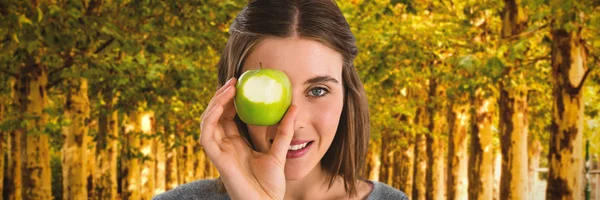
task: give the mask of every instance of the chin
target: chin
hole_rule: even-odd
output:
[[[294,165],[288,162],[287,162],[284,170],[286,181],[296,181],[304,179],[312,170],[312,168],[301,165]]]

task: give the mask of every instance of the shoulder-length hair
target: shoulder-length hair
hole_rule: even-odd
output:
[[[344,103],[339,125],[332,144],[320,162],[321,167],[329,174],[327,180],[330,188],[338,175],[343,178],[346,191],[352,196],[357,195],[356,181],[363,178],[365,161],[370,133],[368,106],[366,95],[353,63],[358,51],[355,38],[347,22],[336,3],[332,0],[257,0],[248,4],[237,16],[230,27],[229,38],[218,65],[218,76],[219,86],[224,85],[227,80],[232,77],[239,78],[244,59],[256,44],[266,36],[287,37],[298,37],[315,40],[335,50],[343,56],[342,80],[344,87]],[[251,141],[247,126],[236,116],[235,121],[241,134],[247,141]],[[219,182],[220,188],[224,189],[221,182]]]

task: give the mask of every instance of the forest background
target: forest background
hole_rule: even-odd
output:
[[[600,0],[339,0],[339,5],[357,39],[359,54],[354,62],[368,94],[371,118],[371,136],[366,177],[386,183],[403,191],[413,199],[581,199],[586,195],[599,199],[600,112]],[[167,1],[145,0],[27,0],[0,0],[0,159],[0,189],[3,199],[149,199],[154,195],[195,180],[219,176],[198,143],[200,117],[217,86],[216,65],[228,37],[228,28],[236,14],[247,4],[247,0],[177,0]]]

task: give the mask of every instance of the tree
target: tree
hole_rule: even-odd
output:
[[[63,192],[64,197],[76,199],[84,199],[88,197],[87,184],[87,165],[88,131],[88,124],[90,120],[90,103],[88,97],[88,85],[86,79],[75,79],[70,81],[71,87],[68,92],[65,104],[65,116],[71,123],[64,128],[63,134],[64,142],[62,152],[63,182]]]
[[[427,166],[426,180],[427,184],[426,199],[432,199],[439,200],[443,199],[445,190],[444,157],[444,148],[445,150],[444,136],[447,136],[447,124],[446,116],[447,112],[446,109],[447,105],[444,105],[444,100],[442,99],[445,95],[443,88],[438,87],[438,82],[435,78],[430,79],[428,106],[429,104],[428,110],[430,123],[428,129],[430,133],[427,136]]]
[[[20,112],[22,113],[21,118],[25,123],[23,129],[22,150],[22,163],[23,199],[51,199],[49,144],[49,136],[43,132],[48,117],[44,110],[47,103],[47,94],[46,89],[48,78],[47,66],[35,61],[32,55],[23,55],[28,57],[28,63],[20,69],[19,78],[17,82],[17,95],[19,102]]]
[[[367,92],[371,123],[371,137],[367,171],[370,179],[386,183],[405,192],[412,199],[472,199],[519,199],[533,195],[540,186],[536,181],[548,180],[547,199],[579,199],[583,185],[582,157],[583,141],[590,140],[592,154],[600,154],[600,111],[599,102],[600,77],[597,67],[600,62],[600,3],[589,1],[530,1],[508,0],[458,1],[353,0],[337,2],[356,36],[359,53],[354,63]],[[0,199],[50,198],[49,190],[56,199],[147,199],[156,194],[197,179],[218,177],[218,173],[197,143],[201,115],[217,87],[216,65],[228,36],[227,32],[232,19],[249,1],[241,0],[107,1],[103,0],[59,1],[0,1],[0,159],[0,191],[4,192]],[[538,168],[550,168],[549,176],[539,175]]]
[[[471,96],[471,104],[475,107],[471,114],[471,138],[469,163],[468,166],[472,171],[469,175],[469,199],[492,199],[492,189],[493,173],[492,169],[493,165],[492,129],[493,117],[495,115],[493,98],[486,97],[484,92],[481,89],[476,91],[474,95]]]
[[[96,142],[96,152],[97,156],[96,165],[98,175],[95,178],[94,182],[96,183],[94,189],[99,199],[113,199],[117,197],[117,167],[118,139],[118,113],[115,108],[119,96],[110,90],[105,90],[100,96],[101,101],[98,118],[98,134]]]
[[[528,119],[527,96],[528,88],[524,82],[525,78],[524,70],[522,66],[521,59],[515,57],[511,59],[512,63],[508,64],[503,73],[506,74],[500,82],[499,86],[500,96],[498,101],[500,114],[500,132],[502,155],[502,172],[500,190],[500,199],[518,199],[526,197],[527,179],[527,158],[525,152],[527,152]],[[502,16],[502,30],[501,34],[503,39],[507,40],[517,37],[525,30],[527,19],[520,7],[520,1],[512,0],[505,0]],[[526,50],[518,43],[512,47],[518,54],[522,54]]]
[[[8,135],[7,132],[4,128],[0,128],[0,191],[3,191],[4,187],[4,175],[5,177],[4,171],[6,163],[4,158],[7,151],[7,146],[6,148]],[[7,108],[10,104],[7,97],[7,92],[9,91],[2,89],[4,90],[0,90],[0,122],[4,121],[7,115]],[[7,80],[5,78],[1,78],[0,83],[4,85],[9,85]]]
[[[21,143],[22,133],[21,129],[18,129],[15,127],[5,129],[9,132],[7,145],[8,149],[7,162],[7,174],[5,178],[9,181],[5,188],[7,192],[6,197],[10,200],[18,200],[22,199],[22,171],[21,150],[22,148]],[[10,96],[13,102],[17,102],[15,88],[16,84],[13,78],[9,84],[11,89]],[[10,107],[13,111],[19,109],[17,103],[12,103]],[[7,122],[13,122],[17,120],[7,120],[2,124],[7,124]],[[18,114],[13,116],[18,119]]]
[[[141,170],[140,161],[141,157],[140,148],[140,136],[142,133],[142,126],[143,112],[136,110],[134,110],[129,112],[124,132],[126,142],[124,145],[124,150],[121,161],[122,162],[121,167],[122,173],[125,178],[123,179],[121,184],[122,188],[122,199],[141,199],[141,188],[142,190],[141,181],[141,175],[140,177]]]
[[[449,141],[448,147],[447,188],[447,195],[448,199],[464,199],[468,198],[468,184],[467,168],[468,164],[467,145],[468,128],[467,124],[469,117],[469,113],[470,105],[466,99],[458,97],[457,100],[451,103],[448,109]]]
[[[474,36],[472,40],[475,45],[473,52],[477,60],[486,60],[486,62],[477,62],[480,66],[471,73],[469,84],[472,88],[469,92],[469,99],[470,103],[473,107],[470,112],[470,140],[468,168],[471,170],[468,175],[469,181],[469,199],[492,199],[493,189],[493,155],[494,151],[493,142],[493,120],[497,118],[496,105],[497,94],[495,94],[495,83],[498,79],[498,73],[503,66],[501,60],[494,55],[489,55],[491,51],[486,45],[493,42],[491,27],[496,26],[490,18],[493,17],[488,10],[492,9],[484,4],[483,8],[473,14],[470,21],[474,28],[479,29],[479,33]]]
[[[554,22],[551,27],[552,45],[552,68],[553,98],[554,96],[551,130],[552,135],[550,141],[548,158],[549,166],[549,175],[546,199],[574,199],[583,198],[584,185],[583,130],[584,113],[582,87],[591,70],[587,65],[587,55],[586,42],[581,33],[582,26],[585,22],[585,13],[590,10],[591,5],[577,4],[573,1],[559,2],[552,1],[552,11],[565,9],[565,11],[555,15]]]

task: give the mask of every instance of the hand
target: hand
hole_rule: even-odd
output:
[[[206,153],[221,174],[221,178],[231,199],[284,199],[286,182],[284,170],[287,152],[294,133],[294,122],[298,107],[291,105],[278,127],[278,132],[269,151],[265,153],[254,151],[250,147],[240,135],[234,120],[236,113],[233,102],[236,91],[235,84],[237,80],[233,77],[222,87],[216,93],[202,116],[201,134],[200,143],[205,149]]]

